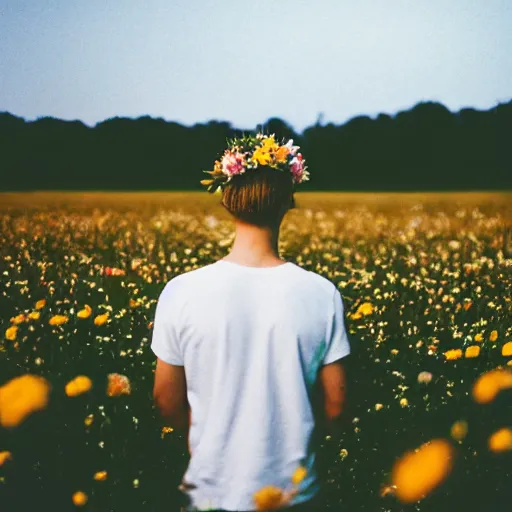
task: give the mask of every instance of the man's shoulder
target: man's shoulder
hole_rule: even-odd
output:
[[[193,288],[197,284],[201,286],[204,286],[203,278],[208,274],[212,274],[213,264],[209,264],[172,277],[165,285],[161,295],[165,296],[172,293],[176,293],[178,291],[182,292],[189,288]]]
[[[299,265],[293,264],[296,269],[297,279],[303,282],[304,284],[318,293],[327,295],[329,298],[333,295],[336,288],[333,282],[321,275],[313,271],[305,269]]]

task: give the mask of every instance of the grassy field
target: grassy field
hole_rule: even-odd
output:
[[[487,404],[476,403],[472,390],[479,375],[498,367],[511,368],[506,343],[512,341],[512,193],[424,194],[297,193],[297,206],[283,222],[280,250],[283,257],[328,278],[339,287],[344,299],[351,344],[346,430],[340,446],[332,446],[327,439],[321,453],[333,510],[370,511],[510,511],[512,466],[512,452],[489,448],[489,438],[499,429],[512,426],[511,390],[503,391]],[[173,277],[212,262],[228,253],[234,235],[232,223],[215,195],[200,193],[0,193],[0,386],[25,373],[43,376],[51,386],[49,404],[12,428],[0,428],[0,511],[73,510],[72,494],[81,490],[89,496],[84,511],[175,510],[176,488],[187,462],[186,443],[175,432],[163,433],[151,400],[154,357],[149,347],[156,300],[165,283]],[[453,467],[441,485],[419,502],[405,504],[397,497],[390,474],[397,459],[429,440],[446,438],[454,451]],[[111,398],[106,394],[108,374],[123,374],[130,379],[131,393]],[[65,384],[79,374],[91,378],[93,389],[77,397],[66,396]],[[418,382],[420,372],[432,374],[430,382]],[[0,390],[0,419],[4,404]],[[467,436],[459,434],[467,423]],[[102,470],[105,478],[93,479]]]

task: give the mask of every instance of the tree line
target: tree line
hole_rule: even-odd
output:
[[[414,190],[500,190],[512,188],[512,100],[484,112],[467,107],[453,114],[444,105],[434,102],[421,102],[410,109],[393,115],[381,114],[374,118],[360,115],[340,125],[318,122],[298,133],[285,121],[274,117],[254,128],[275,134],[279,138],[293,138],[306,158],[312,180],[302,185],[301,190],[389,191]],[[228,138],[242,135],[243,131],[224,121],[216,121],[190,126],[146,116],[135,119],[115,117],[90,127],[79,121],[66,121],[46,116],[30,122],[4,111],[0,116],[0,190],[198,190],[203,188],[198,182],[208,176],[201,171],[212,169],[214,160],[220,157]]]

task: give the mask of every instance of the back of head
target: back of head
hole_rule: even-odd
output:
[[[258,168],[250,172],[234,176],[224,188],[222,196],[222,204],[236,219],[259,226],[273,227],[279,224],[287,210],[295,206],[294,197],[294,186],[292,177],[289,173],[281,172],[266,166],[259,166]]]

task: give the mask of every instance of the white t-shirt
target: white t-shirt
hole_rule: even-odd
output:
[[[314,419],[309,396],[321,365],[333,362],[348,355],[350,350],[344,323],[343,305],[340,293],[330,281],[291,262],[273,267],[250,267],[222,260],[178,276],[168,282],[158,300],[151,347],[157,357],[170,364],[185,366],[188,400],[193,414],[189,436],[191,459],[182,481],[196,486],[188,493],[196,510],[219,509],[234,511],[255,509],[253,494],[269,484],[284,489],[291,488],[291,477],[300,464],[308,470],[291,504],[298,504],[315,496],[320,487],[314,465],[315,453],[310,444],[314,426]]]

